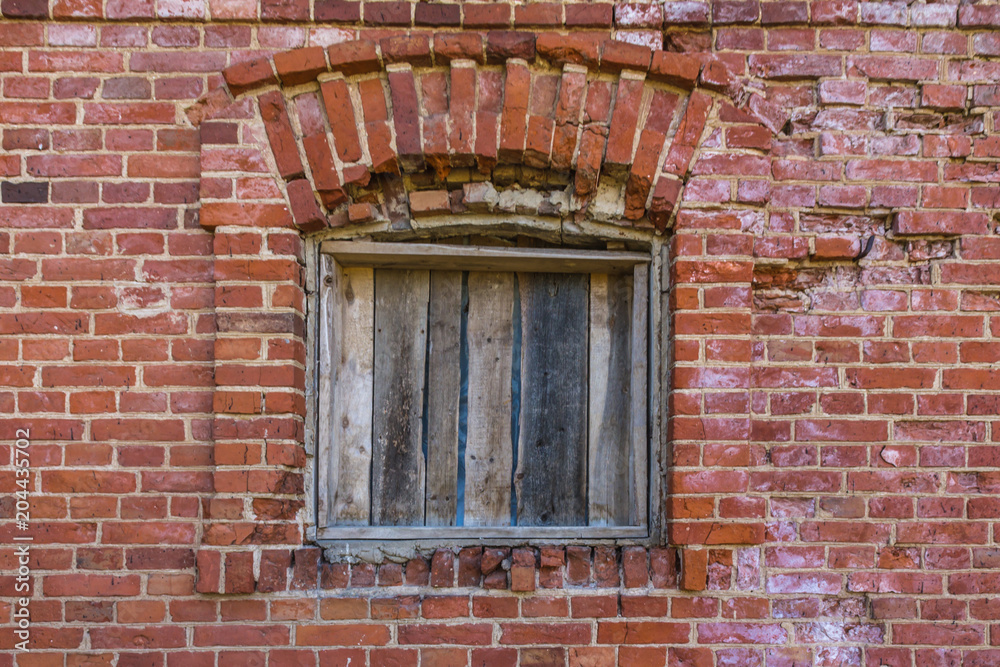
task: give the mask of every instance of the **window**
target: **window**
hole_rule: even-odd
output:
[[[317,443],[318,469],[317,538],[351,540],[640,538],[648,535],[649,449],[647,434],[647,387],[649,254],[639,252],[427,243],[324,241],[320,247]]]

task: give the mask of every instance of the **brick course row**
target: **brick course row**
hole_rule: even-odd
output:
[[[784,1],[733,0],[725,2],[677,1],[660,6],[637,2],[579,4],[546,2],[523,6],[452,3],[428,4],[399,1],[301,0],[110,0],[105,7],[97,0],[5,0],[0,7],[0,15],[13,19],[78,19],[196,21],[330,22],[359,23],[370,26],[418,26],[488,28],[512,26],[538,28],[567,27],[584,28],[629,27],[660,28],[682,26],[763,24],[774,25],[809,23],[816,25],[845,25],[979,28],[1000,26],[1000,13],[993,5],[910,5],[904,2],[842,2],[838,0]]]

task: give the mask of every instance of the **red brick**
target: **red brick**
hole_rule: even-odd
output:
[[[272,91],[261,95],[258,99],[261,115],[264,121],[268,138],[279,172],[287,181],[302,175],[304,171],[299,155],[296,140],[289,119],[284,99],[281,93],[276,91]]]
[[[751,73],[768,79],[783,80],[807,78],[826,76],[840,76],[842,72],[841,57],[811,54],[807,55],[755,55],[749,56],[748,63]]]
[[[409,171],[417,171],[423,166],[423,159],[418,112],[418,103],[414,77],[411,69],[389,71],[388,76],[393,112],[393,120],[396,137],[396,146],[401,168]]]
[[[321,90],[327,116],[334,139],[335,148],[341,160],[345,162],[352,162],[360,160],[362,155],[353,108],[351,104],[347,86],[342,80],[335,79],[322,83]]]
[[[283,84],[288,85],[295,85],[314,80],[318,74],[327,71],[327,64],[324,50],[319,47],[309,47],[279,53],[274,55],[274,66]]]
[[[49,18],[48,4],[47,0],[4,0],[0,6],[0,11],[6,18],[32,19]]]
[[[848,75],[863,75],[873,79],[886,79],[915,81],[935,78],[937,71],[937,63],[930,59],[887,56],[848,56],[846,65]]]
[[[372,159],[372,170],[377,173],[391,173],[399,171],[395,152],[390,145],[391,133],[387,122],[388,114],[381,82],[377,80],[367,80],[362,82],[360,86],[369,153]],[[350,182],[345,174],[345,181]]]
[[[681,554],[681,573],[680,586],[682,590],[700,591],[705,589],[707,579],[708,551],[701,549],[682,549]]]
[[[577,33],[566,36],[543,33],[537,37],[535,44],[539,56],[548,60],[555,64],[571,63],[590,67],[599,64],[601,42],[599,37],[584,33]]]
[[[605,163],[611,165],[629,165],[632,161],[632,149],[638,115],[643,88],[643,84],[641,80],[630,79],[623,76],[619,81],[614,110],[609,129],[605,159]]]
[[[270,58],[257,58],[232,65],[221,72],[233,94],[237,95],[243,92],[278,82]]]
[[[894,639],[901,644],[908,644],[939,645],[952,647],[957,646],[982,644],[986,631],[982,625],[959,625],[939,623],[906,624],[897,622],[894,626]]]
[[[419,644],[486,645],[491,644],[492,627],[487,624],[454,625],[446,624],[423,624],[403,626],[399,629],[399,644]]]
[[[441,190],[436,190],[432,191],[420,191],[410,193],[410,213],[415,217],[422,217],[432,215],[437,215],[450,213],[450,204],[447,191]]]
[[[532,645],[539,644],[559,644],[563,645],[582,644],[590,644],[592,636],[591,625],[584,623],[500,623],[501,634],[500,641],[503,644]]]
[[[927,211],[899,211],[893,219],[893,229],[896,234],[903,235],[918,235],[922,234],[943,235],[983,234],[989,233],[989,221],[987,215],[983,213],[950,211],[931,212]]]
[[[613,6],[609,3],[596,3],[592,4],[570,4],[564,5],[565,24],[567,28],[571,27],[584,28],[595,28],[610,27],[613,23]]]
[[[56,19],[75,18],[101,18],[102,14],[102,6],[99,0],[54,0],[52,7],[52,17]]]
[[[317,22],[322,21],[357,23],[361,18],[361,2],[354,2],[347,0],[315,0],[314,4],[314,17]]]
[[[698,143],[704,130],[707,117],[712,105],[712,99],[704,94],[696,92],[691,95],[676,132],[674,138],[663,167],[663,171],[680,176],[687,175],[694,152],[694,148]]]
[[[335,633],[329,632],[329,626],[319,625],[299,624],[296,630],[296,645],[303,646],[379,646],[387,644],[390,637],[388,628],[384,625],[370,624],[346,624],[337,626],[339,632]]]
[[[304,21],[309,19],[309,3],[305,0],[262,0],[261,7],[261,18],[265,20],[273,20]]]
[[[504,103],[501,121],[499,150],[498,157],[501,162],[512,163],[520,163],[522,159],[526,140],[528,103],[530,90],[530,74],[525,66],[517,63],[508,63],[504,92]]]
[[[432,60],[429,36],[420,34],[397,36],[383,39],[380,43],[383,58],[386,64],[393,63],[409,63],[415,67],[431,65]]]
[[[589,583],[591,572],[591,550],[589,547],[570,546],[566,547],[567,567],[567,574],[566,578],[568,583],[577,585]]]
[[[337,43],[328,47],[327,52],[328,61],[331,70],[341,72],[347,76],[377,71],[381,66],[374,43],[364,40]]]
[[[632,70],[645,73],[650,68],[651,52],[648,47],[641,46],[618,41],[607,41],[602,44],[601,55],[601,69],[604,71],[619,72],[623,70]]]
[[[951,110],[956,109],[961,109],[965,107],[968,90],[967,86],[933,84],[925,84],[921,90],[921,102],[922,106],[934,108]]]
[[[632,644],[670,644],[685,643],[689,641],[690,627],[688,623],[677,623],[653,621],[599,621],[597,625],[597,643]]]
[[[411,24],[411,4],[407,2],[371,2],[364,4],[363,9],[364,13],[363,18],[365,25],[384,25],[403,26]]]
[[[448,550],[444,549],[438,549],[434,554],[431,565],[431,572],[430,581],[432,586],[437,587],[450,587],[454,585],[454,554]]]
[[[833,260],[854,259],[861,251],[861,242],[859,238],[841,236],[827,235],[825,236],[817,236],[815,240],[815,250],[812,254],[813,258],[819,260]]]
[[[563,7],[560,3],[548,2],[540,2],[515,6],[514,24],[519,28],[548,26],[555,27],[563,24]]]
[[[605,150],[606,140],[603,129],[592,124],[585,129],[580,140],[575,183],[575,194],[579,197],[588,197],[592,195],[596,187],[601,164],[601,160]]]
[[[462,5],[463,13],[463,27],[468,28],[492,28],[509,26],[511,22],[511,6],[504,4],[485,4],[471,3]]]
[[[414,9],[414,25],[419,26],[432,26],[436,27],[451,26],[458,26],[461,22],[461,9],[459,5],[443,4],[438,5],[418,3]]]
[[[53,574],[46,578],[44,584],[44,591],[47,596],[61,597],[78,596],[96,597],[105,596],[135,596],[139,594],[139,575],[59,575]]]
[[[684,88],[691,88],[697,80],[701,69],[701,64],[696,58],[687,55],[662,51],[657,51],[653,55],[649,71],[649,79],[661,81]]]
[[[480,63],[484,61],[483,36],[472,33],[452,33],[438,32],[434,34],[433,46],[435,58],[438,63],[444,63],[460,59],[470,59]]]

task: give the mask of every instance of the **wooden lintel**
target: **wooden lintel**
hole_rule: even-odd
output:
[[[636,265],[650,263],[650,257],[645,253],[620,251],[597,251],[581,249],[566,249],[466,246],[418,243],[389,243],[358,241],[326,241],[321,244],[321,252],[332,256],[344,267],[358,266],[400,269],[437,269],[471,271],[482,271],[572,273],[594,273],[631,274]]]

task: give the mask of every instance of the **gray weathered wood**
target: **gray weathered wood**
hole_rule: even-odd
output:
[[[584,274],[522,273],[518,276],[520,294],[522,331],[520,424],[518,442],[518,463],[515,477],[518,525],[553,526],[585,525],[587,521],[587,404],[588,276]]]
[[[329,464],[329,502],[327,521],[340,525],[364,525],[370,522],[370,479],[372,435],[374,287],[372,268],[353,268],[343,269],[334,263],[329,269],[330,284],[324,286],[323,296],[329,327],[321,338],[321,344],[328,346],[321,350],[321,358],[328,360],[321,367],[321,382],[327,383],[326,392],[321,387],[321,393],[331,396],[329,404],[321,406],[320,419],[321,459]]]
[[[336,341],[333,328],[337,280],[335,271],[339,272],[331,255],[320,254],[318,258],[320,279],[318,293],[318,299],[320,316],[318,320],[318,393],[316,446],[317,452],[318,480],[322,480],[317,493],[317,526],[322,527],[331,523],[331,513],[336,486],[336,467],[332,461],[334,452],[333,435],[334,431],[333,388],[334,383],[333,348]]]
[[[445,540],[461,540],[467,542],[456,546],[469,546],[467,540],[518,540],[522,545],[525,540],[546,539],[592,539],[641,538],[646,536],[646,529],[642,527],[593,527],[587,526],[569,527],[515,526],[491,527],[487,526],[419,527],[394,527],[362,526],[358,527],[330,527],[317,529],[317,538],[325,540],[433,540],[429,547],[442,547]]]
[[[548,272],[569,273],[587,273],[594,272],[631,274],[635,264],[647,264],[651,259],[644,253],[620,251],[595,253],[586,249],[462,246],[444,244],[392,243],[349,241],[327,241],[322,243],[321,252],[332,254],[338,262],[345,266],[370,266],[403,269],[419,268],[493,272],[534,271],[542,267]]]
[[[589,452],[589,524],[597,526],[627,525],[631,519],[633,472],[631,456],[632,402],[630,394],[632,373],[631,368],[632,280],[630,276],[591,274],[590,303]]]
[[[430,275],[430,287],[427,401],[427,477],[425,526],[455,526],[457,516],[458,438],[461,373],[460,359],[461,339],[462,272],[434,271]]]
[[[405,271],[377,269],[375,273],[375,359],[373,416],[375,436],[372,453],[372,525],[422,525],[424,517],[424,458],[422,450],[422,423],[429,281],[429,273],[425,271]]]
[[[630,520],[631,525],[647,526],[648,520],[648,495],[647,491],[648,467],[647,411],[648,337],[649,265],[635,265],[633,276],[633,289],[631,347],[632,362],[631,395],[632,402],[631,413],[631,450],[633,469],[631,480],[632,488],[631,494],[632,498]]]
[[[509,273],[487,273],[473,272],[468,275],[468,401],[464,524],[470,526],[504,526],[512,523],[510,506],[512,457],[511,420],[511,379],[513,344],[513,275]]]

